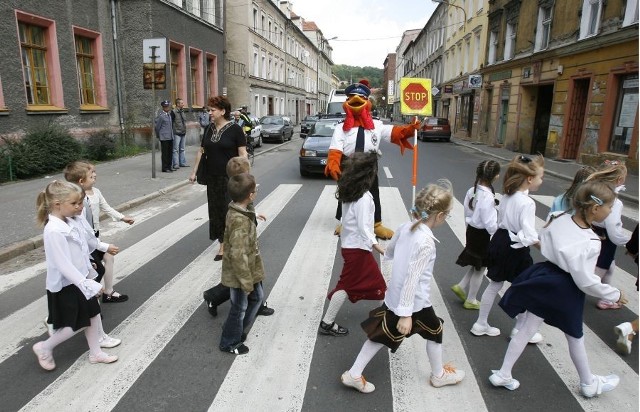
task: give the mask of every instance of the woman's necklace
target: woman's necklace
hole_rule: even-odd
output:
[[[231,122],[226,122],[218,129],[216,124],[214,122],[212,125],[211,131],[212,130],[211,140],[213,143],[217,143],[221,138],[223,133],[234,123]]]

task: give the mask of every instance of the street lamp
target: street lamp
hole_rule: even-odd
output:
[[[444,0],[431,0],[436,3],[440,3],[445,4],[452,7],[460,9],[463,13],[464,14],[464,18],[463,25],[467,26],[466,25],[467,17],[466,12],[464,8]]]
[[[321,111],[320,104],[320,92],[319,85],[320,87],[319,65],[319,61],[324,49],[324,45],[329,43],[328,41],[337,39],[337,36],[334,36],[328,39],[321,37],[318,48],[318,54],[316,62],[316,69],[317,79],[316,83],[317,101],[317,105],[316,110],[318,113]]]

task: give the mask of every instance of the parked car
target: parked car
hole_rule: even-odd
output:
[[[282,143],[286,140],[291,140],[294,130],[290,120],[288,117],[280,116],[265,116],[260,119],[260,123],[262,127],[261,135],[263,141],[269,141],[273,140]]]
[[[306,137],[306,136],[311,128],[315,123],[318,119],[318,116],[306,116],[302,122],[301,125],[301,131],[300,133],[301,137]]]
[[[261,147],[262,145],[262,138],[261,134],[262,130],[262,126],[258,118],[250,115],[249,117],[252,123],[253,128],[251,131],[251,137],[253,141],[252,142],[254,147]]]
[[[437,139],[446,141],[450,141],[451,135],[451,131],[449,122],[447,118],[430,117],[426,117],[422,122],[419,130],[418,131],[418,139],[425,141],[429,139]]]
[[[313,174],[324,174],[324,170],[327,162],[327,158],[330,145],[334,130],[339,123],[336,119],[328,119],[326,120],[320,119],[312,126],[300,150],[299,158],[300,170],[300,175],[304,177]]]

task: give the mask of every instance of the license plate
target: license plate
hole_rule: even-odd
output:
[[[327,163],[327,159],[321,159],[320,164],[322,165],[326,165]]]
[[[443,130],[443,128],[441,127],[433,127],[433,130]]]

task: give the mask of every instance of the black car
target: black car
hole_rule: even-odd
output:
[[[327,162],[328,153],[334,131],[338,124],[338,121],[334,119],[328,120],[319,119],[310,130],[300,150],[299,160],[301,177],[308,176],[312,174],[324,174],[324,170]]]
[[[302,121],[301,126],[301,131],[300,133],[302,137],[305,137],[308,133],[311,128],[318,120],[318,116],[306,116],[304,120]]]
[[[265,116],[260,119],[260,123],[262,126],[261,136],[263,141],[270,141],[274,140],[282,143],[286,140],[291,140],[294,130],[293,125],[288,117],[280,116]]]

